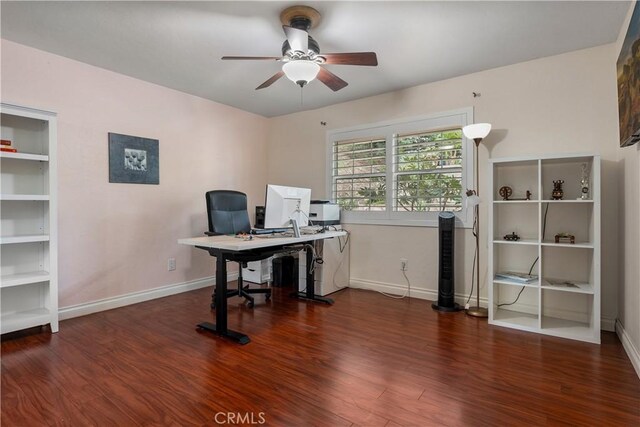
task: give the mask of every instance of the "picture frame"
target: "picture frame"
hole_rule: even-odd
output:
[[[625,38],[616,64],[617,68],[618,99],[619,113],[620,145],[622,147],[632,146],[640,140],[640,3],[636,2]]]
[[[110,132],[108,135],[109,153],[109,183],[121,183],[144,184],[159,185],[159,140],[120,134]]]

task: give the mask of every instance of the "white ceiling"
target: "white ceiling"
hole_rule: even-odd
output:
[[[269,117],[315,108],[555,54],[615,42],[629,6],[628,2],[352,2],[239,2],[1,2],[1,37],[13,41]],[[318,81],[311,82],[303,91],[303,106],[299,87],[285,78],[260,91],[253,89],[279,70],[280,63],[268,61],[220,61],[222,55],[278,56],[284,39],[279,16],[282,9],[295,4],[305,4],[315,8],[323,15],[319,27],[309,31],[324,52],[376,51],[379,67],[328,65],[329,69],[348,82],[349,86],[335,93]]]

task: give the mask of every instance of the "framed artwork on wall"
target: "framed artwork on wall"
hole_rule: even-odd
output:
[[[109,182],[118,183],[159,184],[159,141],[155,139],[144,138],[113,133],[109,133]]]
[[[617,62],[617,72],[619,115],[620,141],[620,146],[623,147],[632,145],[640,141],[640,2],[636,2],[629,26]]]

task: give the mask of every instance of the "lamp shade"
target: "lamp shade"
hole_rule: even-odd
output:
[[[474,194],[466,197],[466,203],[467,207],[471,207],[472,208],[480,204],[482,201],[479,196],[478,196]]]
[[[303,86],[314,79],[315,79],[321,67],[315,62],[307,60],[295,60],[285,63],[282,68],[282,69],[288,79],[301,86]]]
[[[489,133],[491,129],[491,124],[487,123],[478,123],[474,124],[468,125],[462,128],[463,134],[469,139],[473,139],[473,140],[485,138]]]

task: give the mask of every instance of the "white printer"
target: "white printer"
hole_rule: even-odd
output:
[[[322,200],[311,200],[309,218],[313,225],[322,225],[320,226],[337,225],[340,223],[340,208],[337,204]]]

